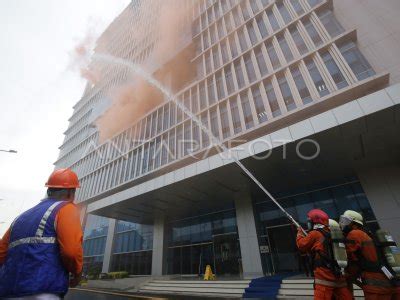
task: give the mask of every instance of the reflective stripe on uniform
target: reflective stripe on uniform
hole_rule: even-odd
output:
[[[48,219],[55,208],[60,204],[64,202],[65,201],[58,201],[54,203],[47,209],[47,210],[43,216],[39,224],[39,226],[36,232],[36,237],[42,237],[44,232],[45,227]]]
[[[10,243],[8,247],[8,249],[10,249],[19,245],[26,244],[41,244],[39,243],[48,244],[52,244],[56,243],[56,238],[54,237],[26,237],[28,238],[23,238]]]
[[[386,280],[374,279],[367,278],[363,278],[362,281],[364,285],[368,285],[382,287],[393,287],[393,286],[390,281]]]
[[[338,282],[330,281],[325,280],[316,278],[315,280],[315,284],[324,285],[324,286],[333,287],[345,287],[347,286],[347,282],[343,281]]]

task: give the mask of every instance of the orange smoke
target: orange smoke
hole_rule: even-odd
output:
[[[135,121],[139,120],[142,116],[154,107],[161,103],[163,99],[161,94],[143,80],[137,78],[134,85],[132,84],[124,84],[116,87],[109,93],[113,100],[112,106],[101,116],[96,120],[96,124],[99,129],[99,143],[102,143],[124,129],[125,129],[132,125]]]
[[[189,19],[191,9],[184,9],[181,0],[167,0],[160,2],[162,6],[156,18],[153,16],[154,10],[152,6],[153,1],[143,1],[140,6],[134,9],[140,9],[139,13],[133,16],[133,10],[125,10],[119,18],[120,22],[126,22],[139,15],[144,24],[146,19],[152,19],[155,32],[159,32],[159,39],[148,59],[142,63],[141,67],[151,73],[167,87],[171,89],[174,93],[181,89],[187,82],[193,79],[193,69],[190,61],[194,55],[193,47],[189,47],[184,51],[177,49],[177,45],[181,45],[185,36],[183,30],[190,30],[190,24],[182,25],[184,18]],[[133,80],[127,80],[124,84],[114,87],[110,93],[112,100],[112,105],[102,116],[97,119],[96,124],[99,130],[99,143],[102,143],[116,134],[130,126],[163,101],[163,95],[140,78],[134,77]],[[140,25],[127,27],[126,36],[132,36],[133,43],[141,43],[149,34],[149,28]],[[100,38],[96,51],[108,52],[110,48],[107,42],[112,31],[109,31]],[[92,82],[92,73],[84,73]],[[85,53],[85,49],[77,49]],[[179,57],[175,55],[180,51]],[[119,22],[112,25],[117,26]]]

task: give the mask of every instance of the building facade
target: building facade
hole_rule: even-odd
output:
[[[133,1],[99,39],[97,52],[109,54],[146,67],[147,71],[155,77],[219,139],[223,142],[296,219],[303,225],[306,221],[306,212],[313,208],[323,208],[334,220],[347,209],[361,211],[370,229],[385,228],[400,242],[400,125],[400,29],[398,1],[312,0],[204,0],[185,2],[190,13],[180,16],[178,41],[161,60],[157,55],[163,42],[160,27],[150,25],[163,9],[159,1],[149,1],[152,13],[147,14],[142,1]],[[92,124],[113,105],[107,93],[113,86],[131,81],[129,68],[98,62],[91,66],[102,70],[101,80],[88,86],[75,108],[55,167],[70,167],[78,173],[82,187],[77,194],[77,200],[86,213],[85,230],[85,265],[87,272],[128,271],[131,275],[203,274],[206,265],[210,264],[217,275],[249,278],[268,274],[302,271],[295,245],[295,229],[274,204],[235,164],[233,158],[212,145],[212,139],[170,99],[164,96],[138,118],[104,141],[99,138],[102,129]],[[138,35],[130,28],[149,27],[146,35]]]

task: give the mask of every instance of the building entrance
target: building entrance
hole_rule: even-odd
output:
[[[238,238],[238,234],[236,232],[232,233],[217,235],[213,236],[214,255],[215,263],[215,273],[220,276],[238,276],[240,272],[241,268],[241,262],[240,247]]]

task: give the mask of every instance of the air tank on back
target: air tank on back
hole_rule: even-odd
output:
[[[344,237],[341,229],[339,225],[335,220],[329,219],[329,224],[331,235],[332,242],[333,256],[340,268],[343,274],[345,268],[347,267],[347,255],[344,241]]]

